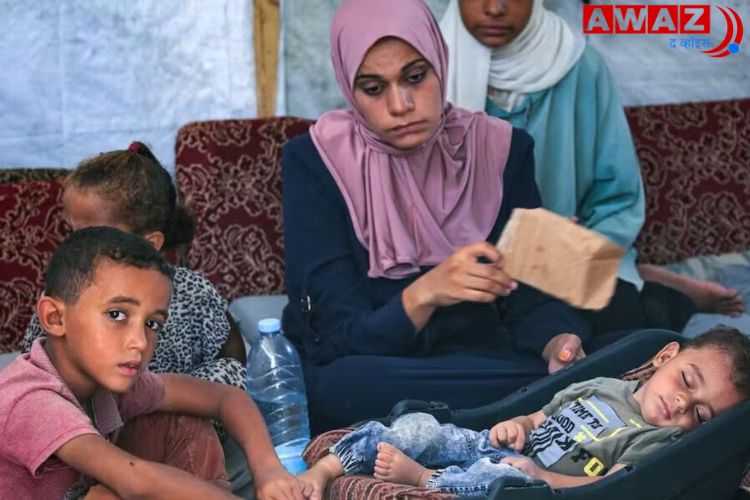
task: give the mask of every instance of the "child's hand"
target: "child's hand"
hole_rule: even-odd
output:
[[[543,479],[542,476],[544,471],[538,467],[532,459],[521,456],[514,457],[507,457],[502,459],[501,463],[507,464],[515,468],[531,478],[532,479]]]
[[[525,444],[526,430],[522,424],[515,420],[507,420],[497,424],[489,431],[489,440],[493,447],[498,448],[504,445],[510,447],[519,452],[522,450]]]
[[[293,476],[281,467],[279,467],[270,471],[255,475],[256,495],[258,500],[304,500],[303,489],[304,485]]]

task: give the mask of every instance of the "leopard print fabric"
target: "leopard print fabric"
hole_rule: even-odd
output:
[[[244,390],[246,385],[246,370],[243,364],[236,360],[227,358],[217,358],[218,354],[228,338],[230,326],[227,317],[227,302],[210,282],[200,274],[185,267],[176,267],[173,285],[173,294],[168,310],[168,317],[163,330],[159,333],[153,358],[148,369],[155,373],[179,373],[191,375],[205,380],[233,385]],[[21,346],[23,352],[28,352],[34,339],[45,336],[35,313],[25,333]]]

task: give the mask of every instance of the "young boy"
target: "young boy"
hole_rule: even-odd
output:
[[[220,419],[245,452],[260,499],[303,499],[300,483],[280,466],[258,408],[241,390],[180,375],[156,375],[146,371],[170,302],[172,269],[149,243],[137,236],[109,227],[92,227],[72,233],[55,252],[48,266],[45,292],[37,304],[38,317],[48,336],[34,342],[30,352],[20,357],[0,373],[0,488],[4,498],[60,499],[83,475],[98,482],[86,498],[235,498],[228,492],[221,448],[208,419]],[[165,463],[184,464],[184,470],[145,459],[126,450],[138,450],[150,458],[161,457]],[[176,416],[154,412],[195,415],[204,419]]]
[[[625,467],[744,400],[750,397],[750,340],[735,329],[719,327],[687,342],[682,348],[678,342],[669,343],[652,359],[657,371],[644,383],[608,378],[598,378],[572,385],[555,395],[551,402],[535,413],[498,423],[491,430],[479,432],[438,423],[431,415],[410,413],[399,418],[388,428],[377,422],[370,422],[346,436],[330,449],[331,453],[298,478],[306,483],[304,492],[314,499],[320,499],[328,481],[343,474],[372,473],[378,479],[460,494],[486,491],[494,480],[503,476],[543,480],[555,488],[573,487],[594,482]]]

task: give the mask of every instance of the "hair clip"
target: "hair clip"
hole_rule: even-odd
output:
[[[129,151],[137,154],[139,149],[139,145],[138,142],[135,141],[131,143],[127,149]]]

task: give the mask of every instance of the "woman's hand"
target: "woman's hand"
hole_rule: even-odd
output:
[[[581,340],[577,335],[570,333],[561,333],[550,340],[545,347],[542,353],[542,358],[548,362],[548,372],[552,374],[577,360],[586,356],[582,346]]]
[[[449,306],[462,302],[490,302],[501,296],[506,296],[518,287],[517,283],[503,271],[503,261],[501,253],[493,246],[486,242],[478,242],[459,249],[443,262],[419,278],[404,290],[402,298],[406,312],[418,330],[422,328],[437,307]],[[484,258],[488,263],[479,263],[479,258]]]
[[[425,305],[442,306],[447,306],[462,302],[491,302],[499,296],[506,296],[517,287],[517,283],[505,273],[502,267],[503,262],[501,253],[493,246],[486,242],[478,242],[459,249],[443,262],[417,280],[410,286],[418,289],[421,300]],[[477,261],[481,258],[485,258],[489,263],[481,263]]]

